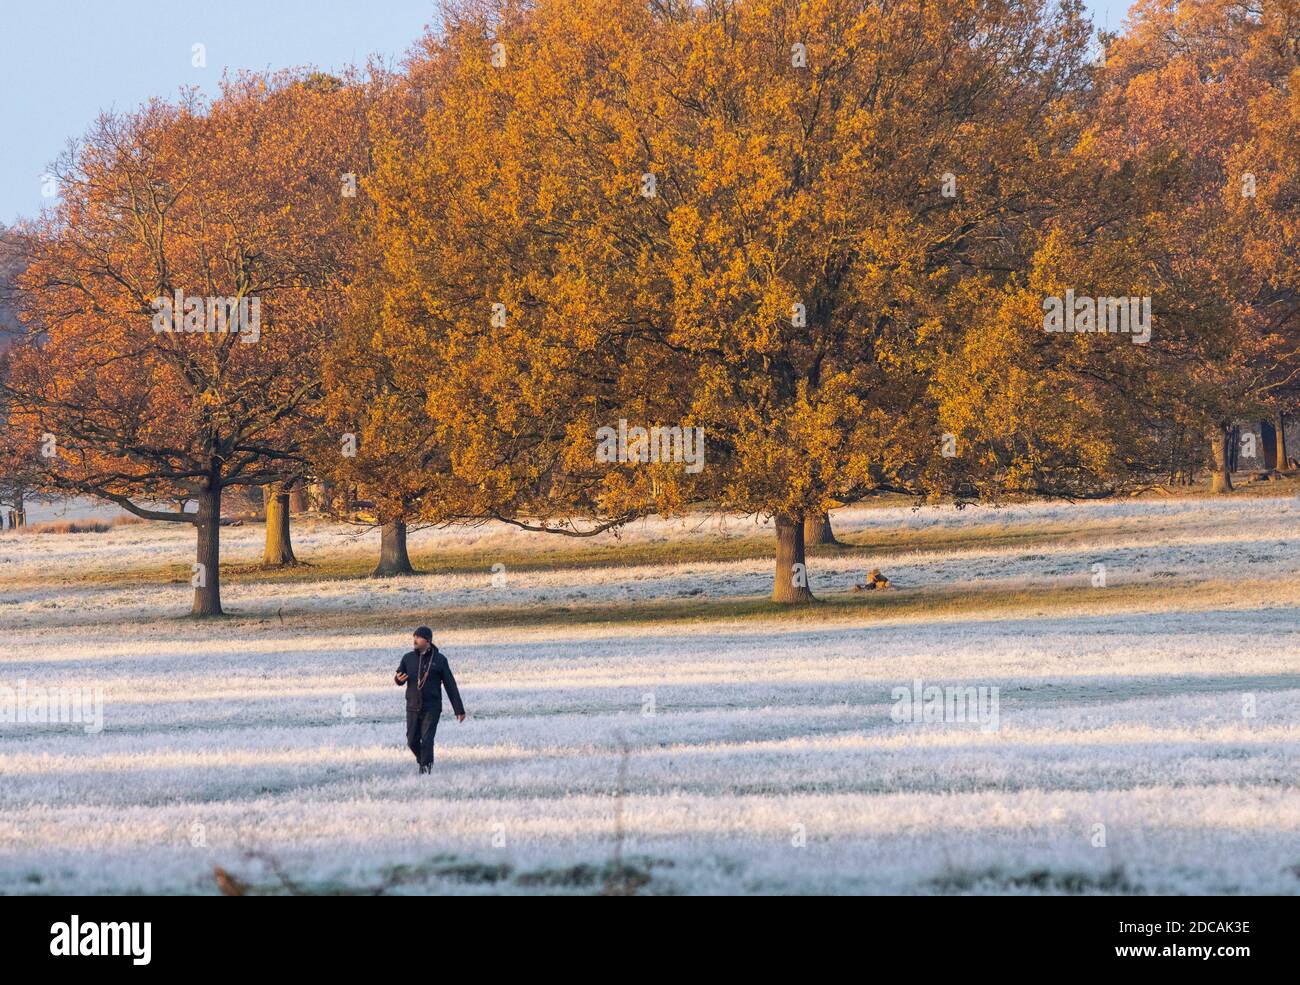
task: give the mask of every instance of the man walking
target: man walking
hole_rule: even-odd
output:
[[[458,722],[464,722],[465,712],[456,682],[445,657],[431,642],[431,629],[422,626],[416,629],[413,636],[414,649],[403,656],[395,674],[395,684],[406,684],[407,733],[408,746],[416,757],[420,774],[431,773],[434,756],[434,743],[437,725],[442,711],[442,689],[446,689]]]

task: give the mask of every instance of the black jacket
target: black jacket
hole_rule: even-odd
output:
[[[395,683],[406,685],[406,708],[411,711],[426,710],[436,708],[440,711],[442,707],[442,689],[445,688],[455,713],[462,716],[465,712],[456,682],[445,656],[431,645],[423,659],[414,649],[403,656],[395,674]],[[423,689],[419,685],[421,663],[428,672]],[[397,673],[404,673],[408,676],[405,682],[397,681]]]

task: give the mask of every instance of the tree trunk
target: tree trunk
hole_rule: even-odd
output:
[[[805,558],[804,521],[802,516],[779,516],[775,517],[777,540],[776,567],[772,597],[773,602],[790,603],[810,602],[814,600],[808,584]]]
[[[378,564],[372,573],[372,577],[378,577],[415,574],[407,550],[407,527],[404,521],[399,519],[383,523],[381,530],[381,556]]]
[[[1219,425],[1210,432],[1212,478],[1210,489],[1211,493],[1221,494],[1233,491],[1230,468],[1230,464],[1232,454],[1231,437],[1233,430],[1230,426]]]
[[[333,483],[328,480],[322,480],[308,487],[308,505],[311,510],[322,513],[327,513],[331,508],[334,496]]]
[[[1260,420],[1260,443],[1261,447],[1257,449],[1256,461],[1262,461],[1263,470],[1277,470],[1278,464],[1276,453],[1277,449],[1276,429],[1273,422],[1269,420]]]
[[[1279,412],[1276,427],[1276,458],[1278,471],[1285,472],[1290,471],[1289,466],[1285,434],[1286,418],[1285,413]]]
[[[14,508],[13,515],[14,527],[26,527],[25,503],[24,490],[21,485],[16,485],[13,494]]]
[[[265,506],[266,528],[263,564],[270,566],[290,566],[297,563],[292,547],[290,527],[290,496],[287,491],[268,484],[263,490]]]
[[[198,568],[193,572],[194,596],[192,610],[194,616],[223,616],[220,594],[220,540],[221,486],[214,481],[210,487],[199,495],[196,527],[197,531],[197,556]]]
[[[289,509],[291,513],[301,513],[305,512],[307,508],[306,495],[304,485],[301,481],[295,481],[291,486],[289,490]]]
[[[810,546],[825,545],[842,546],[840,542],[835,538],[828,512],[813,513],[806,516],[804,522],[804,539],[805,547]]]

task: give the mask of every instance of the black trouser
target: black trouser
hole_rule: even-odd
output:
[[[408,745],[421,766],[431,766],[434,759],[434,745],[436,730],[441,712],[439,707],[416,710],[407,709],[407,733]]]

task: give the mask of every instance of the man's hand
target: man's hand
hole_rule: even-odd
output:
[[[464,723],[465,718],[465,713],[460,713],[455,716],[458,722]]]
[[[399,671],[396,675],[395,678],[398,683],[404,683],[408,678],[407,674]]]

